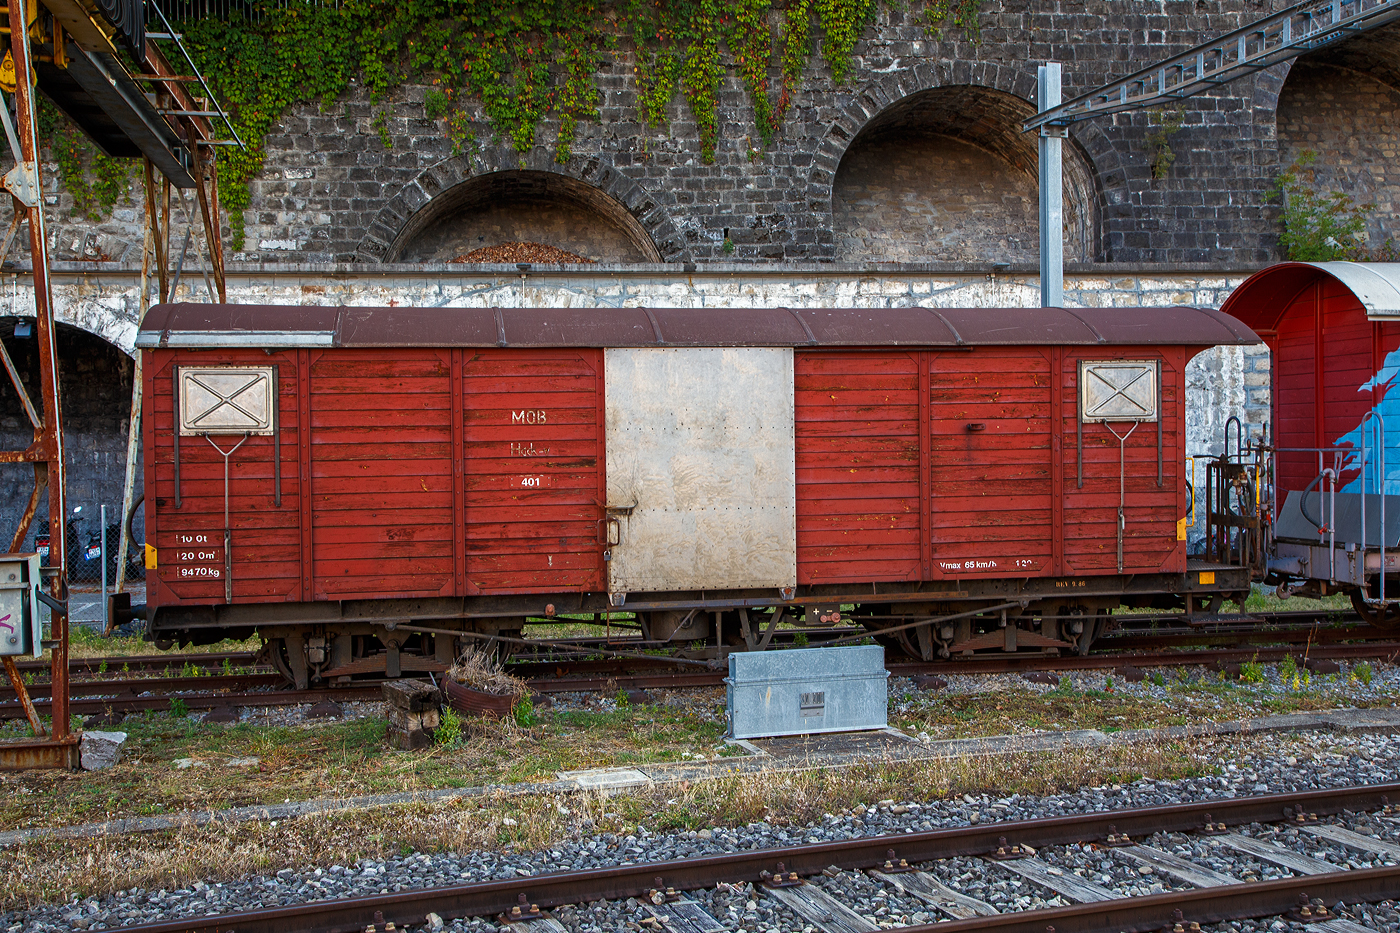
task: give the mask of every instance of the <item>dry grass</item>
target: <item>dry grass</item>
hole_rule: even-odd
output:
[[[119,765],[95,773],[32,772],[0,777],[0,829],[69,825],[127,817],[298,800],[555,779],[556,771],[677,761],[688,755],[711,754],[724,729],[719,717],[702,710],[632,705],[610,709],[544,711],[538,724],[521,728],[512,720],[471,720],[463,742],[412,752],[393,751],[385,742],[385,719],[369,718],[307,726],[214,725],[195,718],[152,713],[129,717],[119,728],[129,734]],[[260,758],[259,768],[228,767],[226,761],[251,757]],[[178,769],[171,763],[184,757],[206,762],[207,767]],[[711,712],[722,700],[722,693],[712,689]]]
[[[1048,794],[1139,779],[1168,779],[1213,772],[1216,757],[1239,758],[1240,743],[1203,741],[917,762],[875,759],[856,767],[730,777],[681,785],[664,785],[609,798],[590,794],[492,797],[314,815],[280,822],[186,827],[160,833],[68,841],[40,840],[0,852],[0,868],[10,880],[0,895],[0,908],[22,908],[76,894],[82,897],[132,888],[174,888],[197,880],[226,881],[287,867],[306,868],[425,852],[471,850],[532,851],[592,832],[634,832],[639,825],[655,832],[713,827],[740,827],[757,820],[779,825],[804,824],[887,798],[928,801],[970,794]]]
[[[1361,699],[1347,694],[1343,682],[1316,683],[1312,689],[1265,695],[1226,677],[1207,672],[1188,679],[1171,679],[1166,697],[1145,696],[1112,689],[1059,689],[1041,692],[1019,687],[978,694],[923,694],[890,715],[891,725],[911,733],[925,732],[932,738],[939,739],[1095,728],[1107,732],[1205,722],[1223,722],[1276,714],[1326,710],[1356,706],[1395,706],[1396,698],[1387,694]]]
[[[448,678],[467,687],[496,696],[521,697],[529,689],[527,683],[522,679],[506,672],[498,655],[493,651],[473,645],[467,648],[447,672]]]

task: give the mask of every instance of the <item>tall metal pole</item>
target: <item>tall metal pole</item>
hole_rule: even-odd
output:
[[[1041,307],[1063,307],[1063,234],[1062,145],[1067,132],[1066,127],[1046,124],[1040,128],[1039,149],[1039,211]],[[1056,62],[1048,62],[1037,69],[1037,110],[1043,112],[1061,104],[1061,65]]]
[[[38,0],[10,0],[8,6],[11,42],[16,84],[16,120],[22,159],[21,167],[33,196],[24,199],[30,234],[30,250],[36,309],[36,336],[38,345],[43,429],[39,446],[48,464],[47,478],[49,509],[50,564],[57,572],[51,580],[51,594],[60,604],[67,605],[64,461],[56,343],[43,206],[34,80],[28,11]],[[67,610],[52,609],[51,621],[52,657],[52,738],[59,742],[69,737],[68,656],[69,636]]]
[[[105,635],[110,626],[110,620],[108,616],[108,605],[107,601],[108,587],[107,565],[108,547],[106,531],[107,525],[107,507],[104,502],[100,507],[99,558],[101,562],[100,575],[100,605],[102,629]]]

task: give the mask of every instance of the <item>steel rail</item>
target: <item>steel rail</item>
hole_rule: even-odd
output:
[[[270,671],[250,674],[214,675],[184,677],[150,677],[126,679],[88,679],[71,681],[69,689],[70,697],[108,697],[156,692],[168,697],[188,693],[198,694],[221,690],[245,690],[261,688],[275,688],[285,683],[282,675]],[[29,686],[30,695],[36,698],[49,698],[49,683],[41,682]],[[0,686],[0,705],[12,699],[15,693]]]
[[[1145,669],[1281,660],[1299,655],[1296,647],[1253,647],[1241,649],[1214,649],[1206,651],[1147,654],[1103,654],[1086,656],[1053,656],[1022,654],[1005,657],[989,657],[932,661],[890,660],[885,664],[892,676],[913,677],[923,675],[1029,673],[1035,671],[1064,671],[1116,670],[1128,666]],[[534,677],[527,680],[530,691],[541,694],[593,691],[607,689],[634,689],[721,686],[727,674],[716,672],[668,674],[658,673],[637,673],[597,674],[587,677]],[[1340,660],[1371,658],[1392,659],[1400,656],[1400,641],[1359,645],[1313,646],[1307,654],[1311,660]]]
[[[1354,787],[1101,812],[1038,820],[998,822],[924,832],[863,837],[844,841],[730,853],[669,862],[647,863],[314,902],[294,906],[122,927],[131,933],[225,933],[256,930],[262,933],[347,933],[364,930],[377,913],[395,924],[421,924],[429,911],[446,918],[498,915],[524,901],[546,908],[605,899],[624,899],[669,886],[681,891],[709,888],[720,882],[760,882],[760,872],[775,870],[781,861],[783,870],[810,877],[833,865],[846,871],[877,867],[892,857],[915,863],[957,856],[979,856],[994,853],[1002,841],[1038,847],[1099,841],[1114,832],[1136,837],[1202,829],[1207,813],[1213,821],[1233,825],[1278,822],[1299,811],[1321,815],[1380,808],[1390,796],[1400,800],[1400,782],[1369,787]],[[910,931],[996,930],[1020,933],[1044,933],[1047,923],[1056,926],[1057,933],[1096,933],[1110,928],[1138,931],[1161,928],[1168,917],[1157,911],[1162,906],[1181,907],[1195,892],[1174,891],[1164,895],[995,917],[903,928]],[[1355,883],[1368,901],[1400,894],[1400,867],[1351,871],[1273,882],[1233,885],[1213,890],[1242,900],[1261,890],[1265,898],[1279,896],[1278,885],[1293,882],[1312,895],[1326,894],[1332,885],[1350,902],[1357,900]],[[1266,914],[1277,913],[1275,901],[1260,899]],[[1076,916],[1086,916],[1085,926],[1070,926]],[[1219,900],[1209,900],[1209,909],[1221,909]],[[1014,927],[1017,921],[1038,926]]]
[[[1094,653],[1104,653],[1111,650],[1143,650],[1212,645],[1229,647],[1232,639],[1246,643],[1269,642],[1292,644],[1330,645],[1345,642],[1379,642],[1394,639],[1396,633],[1383,631],[1354,620],[1324,625],[1293,624],[1283,628],[1260,628],[1257,623],[1225,621],[1212,623],[1212,627],[1176,627],[1156,632],[1137,629],[1136,624],[1140,618],[1158,622],[1172,617],[1120,617],[1136,625],[1095,640]],[[271,666],[257,663],[256,654],[245,652],[179,655],[107,656],[73,659],[70,663],[70,672],[87,676],[148,671],[181,671],[190,667],[227,677],[221,669],[225,666],[243,669],[249,674],[271,672]],[[531,667],[550,668],[565,667],[576,672],[593,662],[569,658],[555,658],[516,654],[506,662],[509,667],[527,669]],[[15,665],[22,671],[32,672],[42,681],[49,669],[48,661],[22,660]],[[835,635],[845,635],[845,629],[780,630],[774,639],[799,631],[810,636],[830,631]],[[631,659],[638,661],[655,661],[656,655],[645,655]],[[574,643],[579,648],[591,647],[585,639]],[[598,647],[607,647],[600,638]]]
[[[215,665],[222,665],[226,660],[231,666],[244,667],[257,666],[254,654],[246,652],[227,653],[179,654],[128,656],[105,656],[70,659],[70,671],[86,670],[95,671],[104,664],[112,671],[125,666],[132,670],[148,670],[178,668],[188,665],[205,668]],[[48,670],[48,661],[17,661],[17,666],[22,670],[31,670],[41,673]]]
[[[173,700],[178,700],[189,710],[211,710],[223,708],[260,708],[312,704],[328,700],[337,702],[381,700],[381,682],[371,682],[360,685],[337,686],[301,691],[273,691],[254,693],[235,693],[195,694],[191,693],[151,694],[140,696],[93,697],[75,698],[69,704],[70,714],[91,715],[109,712],[169,711]],[[14,701],[0,703],[0,722],[23,717],[23,712]],[[50,701],[45,697],[33,703],[41,712],[50,709]]]
[[[117,692],[115,696],[75,696],[71,701],[72,714],[90,715],[108,712],[164,711],[178,698],[189,710],[209,710],[226,707],[264,708],[316,703],[323,700],[344,701],[374,701],[380,699],[383,680],[376,680],[297,691],[272,690],[250,693],[207,693],[224,688],[218,676],[183,679],[179,683],[204,692],[155,692],[163,682],[155,678],[123,682],[78,682],[78,693]],[[1107,670],[1131,666],[1141,669],[1279,660],[1297,655],[1296,647],[1235,649],[1141,655],[1127,654],[1053,657],[1028,655],[933,661],[888,661],[887,668],[893,676]],[[681,689],[723,686],[726,673],[719,671],[665,673],[665,668],[654,672],[621,671],[584,677],[537,675],[526,680],[530,691],[536,695],[626,689]],[[1307,655],[1314,660],[1400,657],[1400,642],[1312,647]],[[0,687],[0,721],[24,718],[24,711],[11,692]],[[50,704],[44,684],[35,687],[35,707],[46,710]],[[130,695],[131,687],[149,691],[144,695]],[[127,687],[118,693],[116,683]]]
[[[1297,906],[1299,896],[1322,897],[1332,906],[1340,901],[1352,904],[1400,898],[1400,866],[1388,866],[1206,888],[1185,890],[1054,908],[1007,913],[967,920],[901,927],[902,933],[966,933],[988,931],[995,933],[1100,933],[1144,933],[1171,930],[1174,912],[1180,911],[1185,921],[1205,924],[1280,915]]]

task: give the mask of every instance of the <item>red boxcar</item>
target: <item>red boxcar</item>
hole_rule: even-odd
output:
[[[1256,330],[1268,345],[1272,359],[1272,442],[1253,451],[1231,451],[1231,460],[1258,460],[1261,472],[1273,475],[1265,496],[1274,513],[1268,530],[1270,561],[1268,582],[1281,584],[1281,591],[1321,596],[1336,592],[1350,592],[1357,609],[1374,624],[1400,625],[1400,580],[1395,577],[1400,536],[1400,458],[1400,397],[1391,392],[1400,360],[1400,264],[1331,262],[1278,264],[1254,275],[1233,292],[1222,309]]]
[[[529,619],[629,612],[652,641],[761,643],[775,622],[843,603],[883,638],[925,658],[981,650],[1085,650],[1113,605],[1171,603],[1178,594],[1236,592],[1248,585],[1247,570],[1188,567],[1185,538],[1184,366],[1203,347],[1257,342],[1250,330],[1218,312],[1188,308],[927,310],[435,309],[170,305],[153,308],[142,327],[150,619],[156,639],[204,641],[257,627],[292,680],[439,667],[457,648],[452,631],[515,637]]]

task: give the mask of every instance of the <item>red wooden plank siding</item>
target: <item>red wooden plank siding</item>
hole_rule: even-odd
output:
[[[452,595],[454,588],[451,350],[337,350],[311,352],[309,397],[310,491],[313,518],[310,527],[314,599],[331,599],[393,595],[402,597]]]
[[[1275,389],[1274,432],[1279,448],[1329,447],[1359,424],[1364,414],[1380,398],[1357,390],[1375,374],[1384,355],[1384,338],[1378,344],[1375,326],[1367,321],[1364,308],[1347,287],[1329,278],[1305,287],[1287,306],[1269,343],[1272,351]],[[1278,456],[1279,501],[1281,506],[1288,491],[1303,489],[1319,474],[1318,454],[1281,450]],[[1322,466],[1332,466],[1332,456],[1326,455]],[[1356,478],[1353,470],[1343,481]]]
[[[1290,304],[1279,321],[1277,335],[1270,340],[1276,397],[1273,414],[1275,443],[1281,450],[1278,455],[1277,469],[1280,507],[1286,498],[1286,491],[1303,489],[1318,472],[1316,454],[1289,452],[1286,448],[1316,448],[1317,414],[1322,400],[1315,395],[1317,372],[1316,350],[1318,343],[1317,287],[1313,285],[1304,289]]]
[[[920,579],[921,572],[920,495],[920,353],[866,352],[827,353],[797,351],[795,355],[795,426],[798,583],[807,584]]]
[[[281,434],[281,507],[274,506],[273,436],[250,436],[230,459],[229,510],[233,563],[233,596],[236,601],[255,602],[295,600],[300,596],[299,508],[300,502],[296,441],[298,368],[295,354],[246,351],[185,353],[152,352],[144,369],[143,431],[145,435],[148,539],[157,547],[158,568],[148,579],[148,602],[154,605],[224,603],[225,595],[223,530],[225,508],[223,458],[204,437],[182,437],[180,450],[181,508],[174,505],[174,367],[177,362],[190,366],[221,365],[276,366],[278,371],[278,429]],[[213,438],[226,451],[238,443],[241,434]]]
[[[1158,485],[1157,424],[1141,422],[1123,446],[1125,500],[1124,572],[1185,572],[1185,542],[1178,540],[1177,525],[1186,508],[1183,468],[1184,371],[1186,362],[1184,349],[1113,347],[1113,353],[1065,348],[1062,354],[1061,452],[1064,498],[1064,574],[1112,574],[1117,572],[1117,512],[1120,500],[1119,441],[1105,424],[1083,425],[1083,487],[1079,487],[1076,440],[1078,416],[1078,365],[1080,360],[1135,359],[1161,359],[1162,485]],[[1121,436],[1131,423],[1113,423],[1113,427]]]
[[[485,594],[604,591],[600,537],[604,495],[602,424],[602,351],[591,349],[467,351],[463,367],[467,592]]]
[[[1053,524],[1052,445],[1052,351],[1047,348],[984,348],[969,352],[930,353],[931,506],[933,541],[932,579],[1043,575],[1054,573],[1051,533]]]

